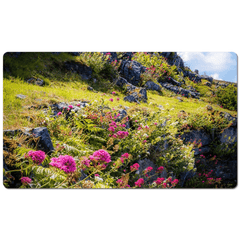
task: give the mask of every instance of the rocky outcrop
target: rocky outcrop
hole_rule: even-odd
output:
[[[123,60],[120,67],[120,74],[130,83],[136,86],[138,86],[140,82],[140,75],[144,72],[146,71],[146,67],[143,66],[139,63],[135,61],[133,61]]]
[[[30,136],[33,136],[35,138],[39,138],[39,140],[37,142],[36,146],[38,150],[41,150],[48,154],[55,150],[54,149],[50,136],[46,127],[37,127],[39,128],[35,128],[29,131],[27,131],[24,133]]]
[[[118,86],[123,87],[125,86],[127,90],[127,96],[123,99],[126,101],[140,103],[140,101],[146,102],[147,100],[147,93],[146,88],[137,87],[128,82],[127,80],[121,77],[119,79],[115,80],[115,84]]]
[[[237,117],[233,117],[233,116],[226,112],[220,112],[220,116],[221,116],[228,120],[228,122],[232,122],[232,127],[236,127],[237,125]]]
[[[70,71],[74,73],[79,73],[77,74],[81,75],[82,79],[87,80],[89,80],[92,76],[92,69],[89,67],[83,64],[77,62],[71,61],[67,61],[63,64],[65,64],[65,68]]]
[[[147,92],[145,88],[143,88],[137,87],[131,84],[127,84],[126,87],[127,85],[127,94],[128,94],[125,98],[124,96],[124,101],[135,102],[140,103],[140,101],[146,102],[147,100]]]
[[[178,67],[176,68],[184,68],[184,63],[181,57],[179,56],[178,56],[177,52],[160,52],[159,54],[164,57],[165,57],[169,65],[174,65]]]
[[[152,81],[147,81],[145,85],[145,88],[148,90],[153,90],[161,92],[159,91],[161,91],[161,87],[159,85]]]
[[[171,77],[167,77],[165,80],[166,82],[176,86],[180,86],[183,84],[177,81]]]
[[[37,78],[32,77],[28,79],[26,79],[26,82],[30,84],[34,84],[39,86],[43,86],[44,84],[44,80]]]
[[[128,116],[127,111],[123,109],[120,109],[119,112],[120,115],[117,117],[116,122],[118,122],[122,121],[122,119]],[[128,119],[125,124],[126,125],[126,129],[129,129],[130,128],[130,124]]]
[[[165,82],[160,82],[161,85],[165,88],[175,93],[176,94],[180,94],[186,97],[192,97],[198,99],[199,99],[200,94],[197,92],[193,92],[189,90],[181,88],[182,87],[175,86],[169,83]]]
[[[145,182],[150,183],[151,183],[157,179],[158,178],[165,178],[165,180],[168,176],[167,173],[165,169],[160,173],[156,174],[156,173],[158,166],[157,166],[150,160],[146,158],[138,161],[136,162],[139,164],[139,168],[137,172],[136,170],[136,174],[140,175],[140,177],[143,177]],[[143,171],[148,167],[152,167],[153,168],[152,171],[148,172],[148,174],[149,178],[143,175]]]
[[[202,146],[199,148],[195,148],[194,151],[194,155],[198,155],[200,154],[209,152],[211,150],[209,146],[208,146],[212,141],[213,140],[210,135],[205,132],[206,131],[200,130],[193,130],[193,131],[185,133],[181,136],[181,139],[185,141],[185,142],[189,142],[194,143],[194,142],[200,144],[201,142]]]

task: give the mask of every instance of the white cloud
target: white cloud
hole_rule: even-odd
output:
[[[220,80],[224,80],[220,78],[218,73],[216,73],[209,76],[213,77],[213,79]]]
[[[194,70],[193,68],[197,69],[201,72],[206,71],[220,72],[229,69],[232,65],[236,64],[236,60],[232,59],[231,53],[227,52],[199,52],[178,52],[178,53],[182,58],[185,63],[187,62],[186,66],[187,65],[190,65],[191,69]]]

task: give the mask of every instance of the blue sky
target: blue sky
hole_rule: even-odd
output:
[[[232,82],[237,82],[237,55],[233,52],[177,52],[182,58],[186,66],[190,67],[190,69],[194,71],[195,69],[199,69],[199,74],[203,76],[204,72],[209,76],[212,76],[214,79],[227,81]]]

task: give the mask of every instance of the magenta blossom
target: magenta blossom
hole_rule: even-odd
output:
[[[157,178],[156,182],[155,180],[154,182],[158,185],[162,184],[165,179],[163,178]]]
[[[139,179],[135,182],[135,186],[140,187],[141,187],[142,184],[144,184],[144,180],[145,179],[141,178]]]
[[[114,132],[115,130],[115,128],[111,126],[111,127],[108,128],[109,131]]]
[[[27,177],[23,177],[20,179],[23,185],[26,185],[31,183],[32,181],[33,180]]]
[[[161,167],[157,168],[157,172],[161,172],[160,173],[163,171],[164,167],[163,166],[159,166]]]
[[[112,102],[113,102],[113,101],[112,97],[111,99],[108,100]]]
[[[91,154],[89,157],[89,159],[102,162],[107,163],[111,162],[111,158],[110,154],[105,150],[101,149],[99,150],[94,152],[92,156]]]
[[[51,163],[48,164],[51,165],[60,169],[67,173],[70,173],[75,171],[76,169],[76,163],[73,157],[72,156],[64,155],[66,156],[61,155],[57,158],[53,158],[51,159]]]
[[[172,186],[174,187],[178,184],[179,180],[178,179],[174,179],[171,183]]]
[[[146,174],[154,169],[150,166],[148,167],[144,170],[144,174]]]
[[[117,98],[117,101],[121,100],[119,99],[121,98]]]
[[[82,162],[85,166],[90,167],[91,160],[90,160],[86,157],[85,156]]]
[[[130,165],[130,170],[133,171],[137,171],[139,169],[140,165],[137,163],[133,164],[131,167]]]
[[[113,95],[117,93],[113,91],[112,93]]]
[[[44,152],[40,150],[38,151],[29,151],[26,156],[29,157],[27,156],[31,157],[34,163],[40,164],[44,161],[45,157],[46,157],[45,152]]]
[[[77,104],[78,107],[80,107],[80,104]]]
[[[122,131],[118,131],[117,134],[120,139],[122,139],[128,136],[129,133],[126,131],[127,132]]]
[[[73,109],[73,106],[71,105],[68,106],[69,109]]]
[[[128,159],[129,155],[128,153],[124,153],[120,158],[121,162],[124,163],[124,160],[127,159]]]
[[[63,112],[58,112],[57,114],[58,116],[63,114],[61,113]]]

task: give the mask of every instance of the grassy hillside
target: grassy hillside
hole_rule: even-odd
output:
[[[212,187],[235,187],[236,181],[224,181],[219,177],[213,175],[211,171],[215,166],[235,158],[235,148],[226,151],[228,144],[222,145],[220,150],[217,146],[219,139],[213,139],[210,151],[206,154],[194,155],[194,149],[201,149],[201,142],[183,141],[182,136],[186,133],[193,131],[203,131],[211,135],[213,130],[219,135],[234,124],[222,116],[227,113],[236,118],[237,113],[234,101],[229,105],[230,100],[225,101],[221,92],[221,88],[216,87],[216,79],[209,87],[207,79],[197,83],[179,73],[174,66],[170,66],[164,58],[142,53],[136,53],[132,59],[150,69],[141,75],[141,81],[138,87],[144,87],[147,81],[151,80],[157,84],[160,80],[165,81],[167,75],[182,83],[182,88],[186,89],[192,86],[200,95],[200,99],[181,96],[162,87],[160,91],[147,90],[147,102],[136,103],[123,100],[127,93],[126,88],[117,86],[115,80],[121,76],[120,67],[125,58],[123,53],[117,53],[118,60],[109,62],[111,56],[98,53],[86,53],[76,57],[69,53],[21,53],[18,57],[10,53],[4,55],[3,104],[3,130],[14,130],[19,129],[23,132],[28,128],[46,127],[50,135],[54,149],[51,153],[36,152],[39,148],[33,136],[19,134],[11,135],[4,133],[4,183],[5,187],[36,188],[170,188],[186,187],[190,188],[197,187],[201,188]],[[91,76],[87,79],[77,72],[69,70],[65,63],[78,64],[91,70]],[[62,102],[71,107],[54,115],[52,111],[53,105]],[[151,161],[158,169],[153,173],[150,165],[140,171],[143,165],[138,163],[146,159],[145,163]],[[26,82],[30,78],[43,80],[44,84],[40,86]],[[181,180],[184,172],[195,173],[188,182]],[[85,102],[86,106],[74,113],[72,108],[76,107]],[[66,161],[67,170],[59,165],[59,161]],[[23,99],[15,97],[20,94],[25,95]],[[122,109],[126,111],[127,115],[121,116]],[[42,160],[36,163],[36,158],[42,159]]]

